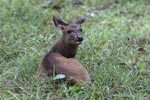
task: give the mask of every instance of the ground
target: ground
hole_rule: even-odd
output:
[[[79,0],[61,0],[63,1],[55,0],[0,0],[0,100],[105,100],[150,100],[150,12],[150,5],[148,0],[114,0],[110,1],[100,0],[84,0],[84,2]],[[76,86],[68,87],[63,83],[56,87],[51,82],[49,78],[44,83],[39,80],[36,73],[42,56],[49,51],[59,38],[61,35],[61,31],[54,27],[52,20],[52,14],[62,19],[66,22],[74,21],[86,13],[86,21],[83,25],[83,31],[84,41],[80,46],[76,57],[89,72],[93,82],[92,89],[90,90],[86,87],[82,87]]]

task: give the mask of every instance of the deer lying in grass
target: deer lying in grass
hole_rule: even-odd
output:
[[[79,45],[83,41],[81,24],[85,21],[85,17],[80,18],[77,22],[73,23],[66,23],[59,19],[54,16],[53,17],[53,21],[56,27],[59,27],[62,31],[63,34],[59,40],[54,46],[43,58],[40,65],[39,70],[40,74],[44,73],[48,75],[49,76],[53,76],[54,71],[55,71],[55,75],[60,74],[66,75],[65,76],[65,80],[67,80],[67,83],[68,81],[70,85],[73,85],[80,81],[83,81],[91,85],[91,80],[89,74],[85,68],[80,64],[80,62],[74,58],[77,52],[77,49]]]

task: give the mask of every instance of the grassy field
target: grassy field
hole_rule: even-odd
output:
[[[150,100],[150,5],[148,1],[140,0],[132,1],[134,0],[128,0],[128,2],[124,0],[113,0],[109,1],[101,0],[85,0],[84,2],[79,0],[61,0],[12,0],[0,0],[0,100]],[[84,88],[76,86],[68,87],[64,84],[60,84],[56,89],[49,79],[44,83],[40,81],[36,74],[40,61],[41,57],[50,50],[61,35],[61,31],[54,27],[52,20],[52,14],[62,19],[67,22],[70,21],[74,21],[85,13],[87,16],[86,21],[83,25],[83,30],[84,42],[80,46],[76,57],[88,70],[93,81],[92,90],[89,91],[86,87]]]

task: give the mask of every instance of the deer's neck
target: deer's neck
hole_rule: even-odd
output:
[[[75,56],[77,52],[78,45],[71,45],[65,42],[65,40],[63,36],[60,38],[60,39],[55,45],[50,52],[51,53],[58,53],[65,57],[70,58],[75,57]]]

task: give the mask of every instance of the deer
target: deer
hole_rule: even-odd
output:
[[[54,16],[52,17],[53,19],[54,25],[62,31],[62,35],[61,37],[47,54],[42,58],[38,71],[40,75],[46,74],[48,77],[52,77],[54,72],[55,74],[56,75],[61,74],[65,75],[65,79],[68,84],[73,85],[74,85],[80,82],[84,82],[90,85],[92,84],[90,76],[88,72],[85,67],[82,66],[82,65],[75,57],[77,53],[78,46],[82,43],[83,39],[82,33],[82,29],[81,25],[83,24],[85,20],[85,16],[82,17],[75,22],[67,23],[66,23],[62,20],[61,19]]]

